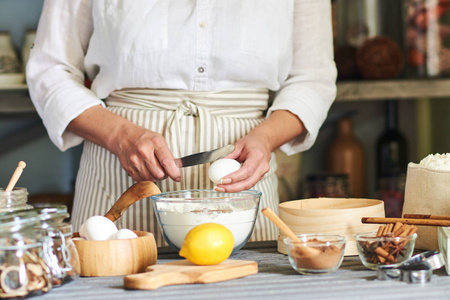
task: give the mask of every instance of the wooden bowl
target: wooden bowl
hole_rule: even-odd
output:
[[[354,234],[362,232],[373,231],[377,231],[379,224],[363,224],[360,218],[369,216],[380,217],[385,217],[384,205],[383,201],[372,199],[348,198],[312,198],[310,199],[296,200],[284,202],[279,205],[279,216],[296,235],[309,233],[324,234],[335,234],[342,235],[347,237],[347,241],[344,254],[345,256],[354,255],[358,255]],[[281,231],[278,238],[278,250],[280,253],[287,254],[286,246],[283,240],[287,237]]]
[[[81,269],[80,276],[109,276],[126,275],[144,272],[146,271],[147,266],[156,264],[157,260],[157,246],[153,234],[148,232],[138,231],[134,231],[138,236],[138,238],[99,241],[75,239],[73,240],[76,246],[79,256]],[[75,232],[72,237],[79,237],[79,233]]]

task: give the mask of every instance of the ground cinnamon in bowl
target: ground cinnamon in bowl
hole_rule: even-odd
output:
[[[345,247],[346,237],[338,235],[306,234],[298,236],[302,243],[294,242],[288,238],[285,239],[286,246],[289,251],[288,252],[289,259],[292,266],[295,270],[301,274],[319,274],[332,272],[338,269],[342,262]]]

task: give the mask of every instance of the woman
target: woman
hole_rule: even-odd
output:
[[[329,0],[229,0],[225,1],[191,0],[178,1],[146,0],[112,1],[73,0],[69,1],[45,0],[35,42],[27,68],[27,79],[32,99],[51,139],[63,151],[85,141],[76,186],[72,218],[75,230],[91,215],[103,215],[126,189],[136,181],[145,180],[155,181],[162,191],[214,187],[207,175],[208,165],[178,169],[173,158],[208,150],[232,143],[236,149],[228,157],[242,162],[242,168],[226,177],[214,188],[219,191],[234,192],[252,188],[262,191],[261,207],[269,206],[277,212],[278,204],[276,166],[273,151],[279,147],[288,154],[298,153],[311,147],[334,99],[336,72],[332,52],[331,5]],[[149,198],[131,206],[120,220],[119,227],[156,232],[158,228]],[[277,236],[277,229],[265,218],[259,217],[251,240],[274,240]],[[269,90],[276,91],[272,104],[269,108]],[[85,75],[93,82],[90,88],[84,87]],[[158,244],[163,245],[161,235],[156,235]]]

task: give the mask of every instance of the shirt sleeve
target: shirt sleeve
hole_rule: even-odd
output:
[[[44,3],[33,48],[32,47],[26,71],[27,81],[31,99],[47,130],[51,140],[60,150],[64,151],[83,142],[82,138],[66,130],[68,124],[85,110],[96,105],[104,105],[102,101],[89,89],[84,86],[84,58],[92,31],[92,13],[90,0],[72,0],[68,1],[52,0],[46,0]]]
[[[331,0],[296,0],[294,9],[293,54],[292,66],[288,77],[277,92],[272,105],[268,111],[268,117],[274,110],[286,110],[298,116],[308,131],[280,147],[288,156],[308,149],[315,143],[319,130],[326,118],[328,111],[336,96],[336,81],[337,73],[333,55],[333,42],[331,12]]]

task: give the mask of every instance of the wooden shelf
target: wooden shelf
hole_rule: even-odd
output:
[[[337,86],[337,96],[336,101],[354,101],[377,100],[392,100],[390,99],[400,100],[422,98],[439,98],[450,97],[450,79],[406,79],[402,80],[374,80],[344,81],[338,81]]]
[[[21,84],[16,84],[0,85],[0,91],[27,91],[28,89],[27,84],[23,83]]]
[[[359,101],[382,100],[399,100],[423,98],[441,98],[450,97],[450,78],[448,79],[409,79],[387,80],[373,80],[337,81],[337,96],[336,101]],[[28,89],[26,84],[17,84],[13,85],[0,85],[0,93],[9,95],[5,97],[0,96],[0,113],[34,112],[35,110],[28,96]],[[22,94],[19,98],[17,94]]]

